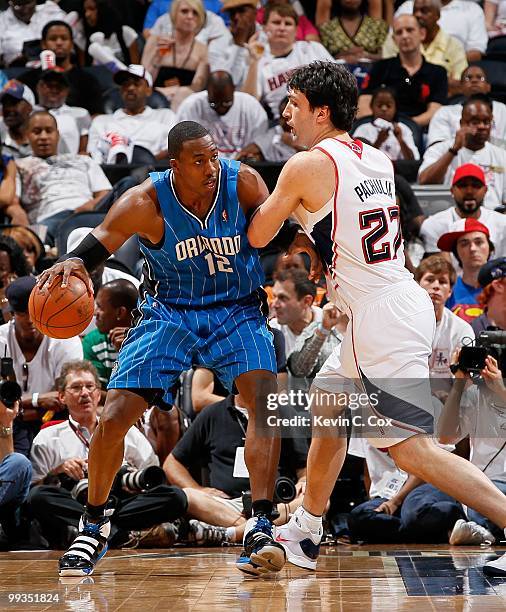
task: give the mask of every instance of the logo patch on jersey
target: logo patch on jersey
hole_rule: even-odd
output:
[[[347,142],[341,141],[344,144],[354,153],[361,159],[363,151],[362,144],[358,141]]]

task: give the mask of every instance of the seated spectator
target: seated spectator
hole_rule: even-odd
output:
[[[55,20],[46,24],[42,31],[41,44],[42,50],[52,50],[55,54],[57,67],[64,71],[70,85],[68,96],[66,102],[70,107],[84,107],[92,115],[103,113],[102,89],[97,79],[90,73],[73,63],[72,58],[74,50],[73,34],[70,26],[64,21]],[[20,75],[19,80],[25,83],[34,91],[42,73],[42,68],[34,68]]]
[[[451,387],[451,376],[450,366],[452,357],[455,351],[465,345],[465,339],[474,340],[475,335],[471,325],[450,311],[445,305],[450,297],[457,278],[455,270],[450,262],[442,255],[433,255],[421,261],[415,273],[415,279],[429,294],[434,306],[436,321],[436,331],[432,345],[432,353],[429,360],[429,368],[433,391],[437,391],[441,399],[440,391],[448,392]]]
[[[9,285],[17,278],[27,276],[30,272],[30,268],[21,248],[11,237],[2,235],[0,238],[0,306],[1,310],[0,317],[1,324],[9,321],[11,317],[7,299],[5,293]]]
[[[340,344],[348,323],[348,317],[340,312],[330,301],[322,307],[322,319],[320,323],[315,321],[306,326],[297,338],[293,350],[287,355],[289,372],[295,377],[306,379],[307,390],[309,390],[310,384],[329,356]]]
[[[6,83],[0,94],[0,98],[2,109],[2,120],[0,124],[0,128],[3,145],[3,151],[15,159],[27,156],[31,154],[31,147],[28,140],[27,131],[28,120],[35,104],[35,98],[33,92],[25,84],[13,79]]]
[[[56,118],[60,135],[58,153],[85,153],[88,139],[88,132],[91,122],[91,117],[87,110],[81,107],[72,107],[65,104],[70,90],[70,84],[64,72],[56,70],[47,70],[42,72],[36,87],[38,103],[33,109],[38,110],[47,110]]]
[[[0,402],[0,549],[8,548],[19,537],[19,508],[28,495],[32,474],[32,467],[30,461],[23,454],[15,452],[13,436],[13,424],[19,410],[19,401],[11,408]]]
[[[169,99],[177,94],[181,95],[177,88],[186,87],[187,95],[193,92],[203,90],[206,84],[208,76],[208,59],[207,46],[196,39],[197,34],[204,24],[207,15],[200,0],[174,0],[171,5],[170,16],[172,26],[171,31],[150,36],[143,51],[142,62],[147,71],[153,75],[155,87],[159,88]]]
[[[28,227],[14,224],[2,227],[0,231],[2,235],[12,238],[21,248],[27,262],[30,273],[35,274],[43,270],[39,267],[45,254],[44,245],[36,233]]]
[[[15,163],[12,157],[4,152],[0,142],[0,210],[14,223],[19,220],[26,222],[26,215],[19,216],[20,208],[18,204],[15,192],[16,188],[16,168]]]
[[[503,0],[485,0],[483,6],[485,17],[487,31],[489,38],[493,38],[497,36],[502,36],[506,34],[506,2]]]
[[[483,531],[478,538],[451,531],[466,517],[461,504],[443,492],[398,468],[388,453],[371,445],[366,438],[351,437],[348,452],[352,455],[364,458],[370,481],[369,500],[353,508],[348,518],[348,524],[353,541],[362,541],[370,544],[403,543],[446,543],[450,540],[452,544],[473,544],[492,540],[490,534]]]
[[[96,369],[102,384],[107,386],[114,364],[117,360],[119,349],[132,323],[132,312],[137,305],[138,295],[137,288],[130,281],[119,279],[102,285],[95,296],[95,317],[96,329],[88,334],[83,339],[83,350],[84,358],[92,363]]]
[[[477,377],[471,378],[469,373],[459,368],[455,373],[455,381],[438,421],[438,437],[442,443],[455,443],[469,435],[470,451],[469,460],[487,476],[500,491],[506,492],[506,453],[504,453],[504,414],[506,410],[506,389],[504,385],[505,371],[501,372],[500,367],[504,368],[504,355],[501,367],[493,356],[489,353],[485,361],[485,365]],[[468,508],[468,519],[489,530],[496,540],[504,540],[504,530],[472,508]],[[501,292],[502,311],[506,313],[505,284],[504,278],[493,279],[489,273],[494,269],[487,265],[481,280],[484,287],[491,282],[497,282],[496,288]],[[493,565],[502,559],[492,561],[487,565]],[[459,363],[457,355],[453,363]],[[503,566],[500,575],[505,575]],[[469,385],[470,379],[473,384]]]
[[[437,109],[446,102],[448,88],[446,71],[440,66],[427,62],[422,54],[421,47],[423,39],[423,30],[414,15],[403,15],[395,20],[393,26],[393,37],[399,48],[398,56],[388,59],[380,60],[373,66],[364,92],[359,99],[359,110],[356,116],[359,118],[369,114],[372,93],[382,85],[395,89],[398,105],[398,112],[408,115],[419,125],[423,127],[427,126]]]
[[[441,0],[441,16],[438,23],[442,30],[447,34],[459,40],[463,45],[466,52],[468,62],[479,61],[486,50],[487,44],[487,35],[483,10],[478,3],[461,0]],[[413,14],[414,0],[406,0],[397,10],[395,14],[395,19],[406,14]]]
[[[316,28],[306,16],[302,4],[295,2],[290,2],[290,0],[271,0],[271,4],[292,4],[298,15],[298,22],[296,34],[296,41],[313,41],[320,42],[320,37]],[[265,6],[260,6],[257,11],[256,18],[257,23],[262,24],[264,23]]]
[[[151,29],[156,23],[158,19],[165,16],[169,10],[172,0],[153,0],[149,3],[149,7],[145,15],[142,35],[147,40],[151,33]],[[203,4],[207,12],[219,15],[222,5],[221,0],[204,0]]]
[[[451,193],[456,205],[429,216],[423,223],[420,230],[420,234],[425,246],[425,252],[430,254],[438,251],[437,242],[442,235],[448,232],[451,226],[460,219],[475,219],[487,227],[490,233],[491,240],[495,247],[495,252],[499,255],[506,254],[506,216],[484,207],[483,204],[487,191],[485,174],[480,166],[474,164],[466,163],[456,169],[452,179]]]
[[[249,474],[244,463],[244,444],[248,422],[247,410],[242,407],[241,395],[229,395],[228,397],[207,407],[199,414],[165,461],[163,467],[169,482],[185,489],[192,489],[206,493],[209,498],[219,500],[224,506],[235,512],[235,523],[238,536],[244,528],[245,520],[242,494],[250,490]],[[306,438],[294,436],[282,436],[279,474],[292,480],[296,486],[297,497],[288,504],[278,504],[279,518],[277,524],[287,523],[289,512],[293,512],[302,502],[301,492],[305,486],[306,466],[308,448]],[[198,474],[204,468],[208,473],[208,486],[201,485],[192,475]],[[279,413],[286,417],[295,415],[292,408],[283,405]]]
[[[288,97],[285,97],[280,103],[278,124],[263,132],[257,131],[255,135],[254,140],[245,147],[238,153],[237,158],[243,160],[281,162],[287,161],[292,155],[302,149],[295,143],[291,129],[286,120],[283,116],[283,112],[288,102]]]
[[[298,20],[297,14],[291,5],[287,4],[273,5],[269,4],[266,8],[264,19],[264,27],[269,43],[270,53],[261,48],[253,42],[248,45],[250,52],[250,63],[247,76],[243,86],[243,91],[254,96],[269,108],[274,118],[279,118],[279,104],[287,93],[286,83],[290,72],[299,67],[317,60],[333,61],[332,57],[320,43],[312,41],[296,41],[296,31]]]
[[[506,201],[506,151],[490,143],[490,134],[492,122],[492,104],[489,98],[481,94],[475,94],[464,103],[460,123],[460,128],[457,132],[454,139],[435,143],[425,151],[419,171],[418,179],[420,184],[450,184],[456,168],[465,163],[474,163],[482,168],[486,177],[487,190],[484,201],[484,206],[493,209],[502,206]]]
[[[477,297],[481,292],[481,287],[478,281],[478,276],[480,269],[490,258],[494,251],[494,245],[490,240],[488,228],[478,221],[472,218],[458,220],[450,227],[450,231],[442,235],[439,239],[437,245],[440,250],[453,253],[462,271],[462,276],[458,277],[450,297],[447,301],[446,306],[468,321],[482,313],[477,301]]]
[[[422,53],[427,61],[433,64],[442,66],[447,72],[450,96],[460,92],[462,71],[468,66],[465,50],[462,43],[457,39],[443,31],[438,23],[440,16],[441,4],[440,0],[415,0],[413,10],[414,15],[425,32],[425,36],[421,48]],[[390,35],[383,47],[383,58],[394,57],[399,52]]]
[[[52,244],[61,223],[75,212],[92,210],[99,201],[111,191],[111,185],[97,162],[84,155],[58,155],[57,151],[59,136],[55,117],[46,111],[37,111],[31,115],[28,127],[28,134],[34,155],[16,161],[21,185],[20,201],[27,212],[31,222],[39,223],[47,227],[47,243]]]
[[[330,19],[319,26],[322,43],[334,58],[343,60],[349,64],[357,64],[365,58],[371,60],[378,60],[381,56],[381,49],[388,32],[388,25],[384,20],[371,18],[367,13],[367,4],[361,0],[340,0],[335,4],[336,16]]]
[[[263,134],[267,131],[268,123],[267,114],[259,102],[253,97],[246,93],[236,92],[231,76],[223,71],[218,71],[211,74],[208,82],[207,91],[195,93],[185,99],[178,109],[177,122],[188,120],[196,121],[209,130],[217,146],[221,157],[236,159],[239,152],[248,144],[254,140],[256,134]]]
[[[478,281],[483,290],[478,297],[478,301],[483,310],[483,314],[473,320],[471,324],[477,337],[483,331],[490,329],[499,329],[506,330],[506,257],[501,257],[496,259],[488,261],[481,269],[478,275]]]
[[[90,37],[97,33],[102,33],[105,37],[99,42],[111,50],[120,61],[127,65],[140,63],[140,53],[138,43],[138,33],[128,25],[123,25],[123,19],[118,6],[114,4],[112,0],[84,0],[80,12],[83,24],[85,43],[85,64],[90,66],[93,62],[88,53],[88,49],[90,42]]]
[[[232,39],[219,56],[210,61],[211,71],[222,70],[228,72],[232,77],[235,87],[242,87],[247,76],[249,64],[249,52],[246,44],[255,36],[264,35],[262,26],[256,22],[257,7],[257,0],[224,0],[222,10],[230,18],[230,31]]]
[[[0,55],[4,66],[24,66],[27,60],[23,53],[23,46],[25,42],[40,40],[43,27],[52,20],[65,18],[66,14],[58,7],[57,3],[50,0],[38,5],[36,0],[19,0],[9,3],[9,7],[0,14]]]
[[[371,105],[372,117],[370,122],[360,124],[353,132],[354,138],[365,138],[376,148],[382,151],[393,161],[401,159],[411,160],[420,158],[419,152],[415,144],[412,131],[406,124],[397,121],[397,103],[394,90],[387,87],[380,87],[371,95]]]
[[[396,173],[394,177],[396,201],[399,207],[400,214],[401,230],[404,242],[405,267],[413,273],[416,267],[412,260],[411,250],[416,251],[418,246],[416,239],[420,233],[420,229],[425,219],[424,215],[417,198],[407,180],[401,175]],[[414,256],[417,256],[415,251]]]
[[[142,65],[131,64],[126,70],[121,70],[115,73],[114,80],[119,86],[124,107],[117,110],[112,115],[102,115],[95,118],[90,126],[88,145],[88,151],[97,163],[119,163],[116,151],[120,151],[123,161],[131,164],[134,146],[142,147],[153,154],[157,160],[167,158],[167,133],[177,121],[174,112],[169,109],[153,109],[147,105],[147,100],[152,92],[152,77]]]
[[[7,323],[0,326],[0,348],[2,355],[12,358],[15,377],[23,392],[21,403],[23,410],[33,409],[57,412],[62,406],[54,390],[55,380],[59,376],[64,363],[70,360],[82,359],[83,351],[80,339],[76,337],[68,339],[54,339],[44,335],[35,328],[29,316],[28,309],[29,296],[36,283],[35,277],[23,276],[13,281],[6,290],[6,295],[13,318]]]
[[[437,110],[429,125],[427,140],[427,146],[440,141],[454,139],[459,128],[464,103],[474,94],[490,94],[491,86],[482,67],[477,65],[472,65],[463,71],[461,79],[461,90],[464,100],[458,104],[446,105]],[[490,135],[490,143],[506,149],[506,104],[492,99],[492,125]]]

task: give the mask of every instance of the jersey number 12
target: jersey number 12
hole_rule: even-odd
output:
[[[204,257],[208,265],[209,273],[211,276],[216,274],[216,268],[217,266],[218,272],[232,273],[234,269],[230,266],[230,262],[227,257],[214,253],[209,253]],[[216,261],[216,266],[215,265],[215,259]]]

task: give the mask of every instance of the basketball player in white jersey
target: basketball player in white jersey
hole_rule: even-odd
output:
[[[248,237],[254,247],[263,247],[274,237],[284,220],[291,214],[297,219],[308,238],[306,250],[315,249],[325,267],[330,297],[349,317],[350,321],[340,349],[331,355],[314,381],[313,424],[315,415],[332,413],[332,394],[364,389],[371,399],[363,417],[367,422],[363,430],[373,445],[387,449],[399,468],[422,479],[483,514],[502,528],[506,528],[506,498],[480,470],[467,461],[438,447],[429,435],[433,430],[428,363],[435,326],[434,310],[427,292],[420,287],[405,268],[398,207],[395,198],[393,168],[389,159],[377,149],[351,138],[349,134],[357,107],[357,86],[354,78],[343,66],[328,62],[314,62],[295,71],[288,82],[289,102],[284,113],[298,145],[310,149],[296,154],[285,164],[273,193],[257,210],[249,226]],[[322,515],[346,455],[346,437],[329,428],[325,431],[319,428],[313,436],[307,467],[307,485],[303,503],[286,526],[279,529],[277,539],[285,548],[289,562],[310,569],[315,569],[322,532]],[[485,571],[490,574],[506,575],[506,556],[487,565]],[[370,426],[380,419],[385,421],[372,432]]]

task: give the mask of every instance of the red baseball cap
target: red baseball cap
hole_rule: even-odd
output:
[[[450,231],[442,235],[437,242],[437,247],[442,251],[451,252],[458,238],[465,234],[472,232],[483,232],[487,237],[491,236],[488,228],[477,220],[473,218],[466,218],[464,219],[460,219],[451,225]]]
[[[471,163],[467,163],[458,167],[455,171],[452,181],[452,186],[454,185],[463,178],[472,177],[477,179],[485,185],[486,185],[485,175],[481,167]]]

